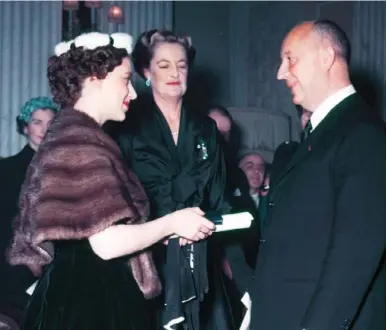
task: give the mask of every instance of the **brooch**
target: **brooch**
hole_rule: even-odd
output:
[[[208,157],[208,153],[206,145],[204,141],[200,138],[199,137],[199,141],[197,145],[197,148],[199,152],[199,156],[201,160],[206,160]]]

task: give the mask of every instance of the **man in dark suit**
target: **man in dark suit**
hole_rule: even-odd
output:
[[[250,228],[236,231],[232,233],[224,233],[224,241],[227,242],[226,247],[226,255],[227,259],[230,263],[232,275],[241,293],[245,292],[251,280],[255,266],[259,246],[260,226],[261,220],[259,216],[259,208],[262,202],[260,196],[260,190],[263,184],[266,164],[264,158],[258,153],[254,152],[244,153],[239,162],[239,183],[238,188],[234,190],[230,203],[232,207],[232,212],[250,212],[254,218],[254,220]]]
[[[348,66],[350,51],[349,41],[342,30],[331,21],[315,21],[300,24],[290,31],[282,45],[281,56],[282,62],[278,72],[278,80],[284,80],[293,94],[293,102],[313,113],[305,129],[304,138],[291,160],[278,177],[269,197],[270,203],[263,230],[254,279],[249,291],[252,301],[250,330],[333,330],[337,329],[372,330],[385,329],[385,221],[386,197],[385,190],[386,176],[384,123],[374,115],[356,92],[349,79]]]

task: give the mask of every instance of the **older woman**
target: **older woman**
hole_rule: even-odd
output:
[[[183,98],[187,89],[187,76],[193,63],[195,52],[189,38],[178,36],[169,31],[152,30],[144,33],[139,37],[133,52],[133,59],[136,72],[145,79],[145,84],[151,91],[151,97],[145,97],[136,104],[127,117],[128,124],[117,138],[124,156],[130,164],[144,186],[150,201],[151,217],[156,218],[185,207],[199,206],[206,212],[212,211],[227,212],[229,208],[224,201],[224,192],[226,184],[226,176],[225,165],[215,122],[183,102]],[[165,282],[165,297],[158,305],[162,315],[159,327],[163,326],[167,329],[176,329],[182,326],[186,329],[205,329],[212,307],[203,308],[207,291],[213,292],[208,281],[214,277],[208,275],[207,262],[207,241],[194,243],[172,238],[168,241],[154,247],[156,262]],[[211,265],[217,265],[217,260],[211,260]],[[229,329],[227,325],[222,325],[221,329]],[[181,216],[181,224],[187,220]]]
[[[22,310],[25,306],[29,296],[24,291],[34,282],[35,278],[28,268],[23,266],[16,267],[12,267],[5,261],[5,249],[12,236],[12,225],[13,219],[17,212],[18,199],[21,187],[24,180],[27,169],[34,155],[46,133],[48,127],[59,107],[49,97],[36,97],[29,100],[25,103],[16,119],[18,133],[26,137],[27,143],[23,149],[16,155],[6,158],[0,160],[0,236],[0,309],[5,309],[16,312]]]
[[[118,146],[100,128],[107,120],[122,121],[136,94],[131,83],[132,70],[130,57],[131,47],[131,36],[124,34],[87,33],[71,41],[57,44],[56,54],[49,59],[48,70],[49,84],[55,101],[61,105],[61,110],[53,121],[47,135],[30,165],[20,199],[20,211],[16,219],[14,236],[9,255],[10,262],[14,265],[27,265],[34,268],[45,267],[28,305],[22,329],[59,330],[150,330],[149,319],[149,310],[146,300],[159,294],[161,287],[148,246],[173,234],[195,241],[205,238],[214,229],[214,225],[203,217],[200,208],[190,208],[167,215],[149,223],[145,223],[148,215],[148,200],[142,187],[134,173],[125,167]],[[181,216],[187,220],[183,227],[179,220]]]

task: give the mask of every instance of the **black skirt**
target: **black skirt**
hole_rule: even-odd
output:
[[[119,258],[107,261],[99,258],[92,250],[87,239],[80,241],[68,241],[56,243],[55,252],[55,257],[52,263],[47,266],[29,302],[21,329],[26,330],[133,330],[151,330],[150,321],[153,315],[148,304],[133,278],[130,269],[127,265],[127,258]]]

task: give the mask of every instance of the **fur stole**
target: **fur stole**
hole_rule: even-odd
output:
[[[124,219],[129,224],[136,224],[146,222],[149,211],[149,204],[144,190],[135,174],[124,165],[118,146],[101,128],[94,120],[85,114],[73,109],[63,109],[58,113],[30,165],[21,191],[19,203],[19,212],[14,222],[14,236],[8,255],[9,262],[14,265],[22,264],[34,266],[42,266],[52,262],[53,255],[49,248],[51,241],[60,240],[86,239],[92,235],[105,229]],[[145,297],[152,298],[162,290],[150,252],[144,251],[127,258],[134,277]]]

